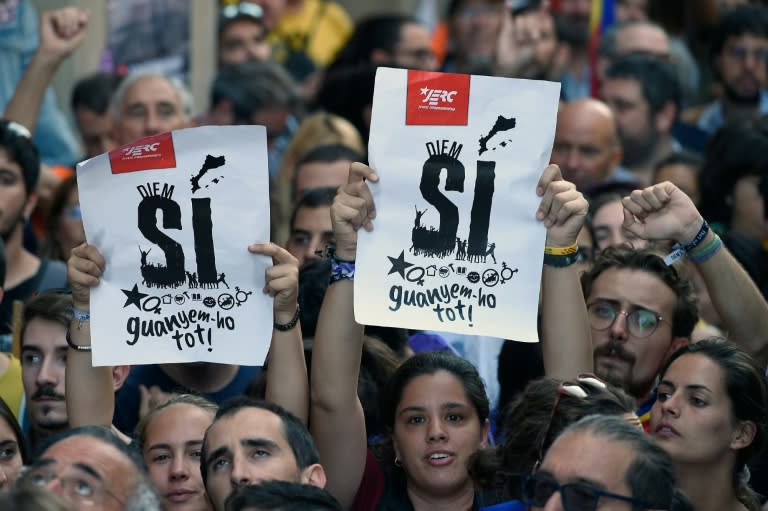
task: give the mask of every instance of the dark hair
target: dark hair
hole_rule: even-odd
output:
[[[238,122],[251,123],[253,114],[269,108],[284,107],[295,113],[301,109],[302,105],[301,95],[294,81],[281,65],[271,61],[265,62],[248,61],[239,64],[223,66],[217,74],[211,87],[211,104],[216,105],[225,99],[232,101],[235,118]]]
[[[405,358],[406,354],[406,350],[409,346],[409,335],[407,330],[402,328],[391,327],[372,325],[365,325],[364,330],[364,334],[370,337],[374,337],[380,340],[385,344],[400,358]]]
[[[74,113],[78,107],[82,107],[101,115],[106,114],[110,106],[112,95],[117,89],[121,80],[120,76],[110,73],[98,72],[82,78],[77,81],[72,91],[71,100],[71,108]]]
[[[639,54],[631,54],[615,60],[606,71],[606,79],[632,79],[638,82],[641,88],[643,96],[648,103],[651,114],[656,114],[662,110],[666,104],[671,102],[676,108],[676,118],[681,107],[682,97],[682,90],[676,73],[672,64],[654,56]]]
[[[355,27],[354,32],[328,69],[332,71],[343,68],[354,68],[371,64],[371,55],[374,50],[382,50],[390,54],[394,53],[395,48],[400,41],[402,28],[408,24],[418,24],[417,20],[410,16],[398,14],[379,14],[359,21]]]
[[[466,0],[450,0],[447,11],[447,18],[451,18],[455,16],[458,12],[461,7],[468,1]],[[492,3],[494,4],[501,3],[501,0],[485,0],[484,3]]]
[[[589,297],[594,282],[604,271],[615,268],[644,271],[656,276],[673,291],[676,297],[672,320],[672,337],[689,337],[698,320],[697,300],[693,286],[681,267],[667,265],[659,255],[648,249],[635,249],[627,246],[607,247],[597,255],[591,268],[582,274],[581,279],[583,292],[585,299]]]
[[[4,419],[16,438],[17,443],[22,461],[25,466],[30,462],[29,452],[25,437],[17,420],[12,411],[2,397],[0,397],[0,418]]]
[[[720,54],[728,39],[732,37],[738,37],[749,34],[761,37],[768,37],[768,11],[763,5],[757,4],[750,4],[736,7],[725,12],[719,21],[711,35],[710,44],[710,59],[713,59]]]
[[[289,225],[292,230],[297,213],[300,208],[317,208],[325,206],[329,206],[332,204],[337,192],[337,189],[333,187],[324,187],[306,190],[299,198],[292,212]]]
[[[5,281],[6,274],[7,268],[7,261],[5,247],[5,243],[0,236],[0,289],[2,289]]]
[[[24,346],[24,333],[30,321],[36,318],[38,318],[58,323],[68,330],[72,317],[72,298],[71,294],[56,290],[48,290],[30,299],[25,306],[22,319],[22,328],[21,345]]]
[[[327,73],[324,78],[318,90],[315,100],[315,108],[326,111],[344,118],[353,124],[360,134],[366,147],[369,137],[370,127],[363,115],[365,108],[372,105],[376,71],[376,66],[370,65],[359,68],[347,68]]]
[[[304,154],[296,163],[296,169],[305,164],[317,162],[326,163],[330,163],[342,160],[348,160],[354,162],[362,161],[364,157],[356,151],[347,145],[338,143],[320,145],[313,148]]]
[[[331,494],[321,488],[311,485],[285,481],[263,481],[255,485],[238,487],[225,499],[225,511],[243,511],[249,509],[256,509],[260,511],[342,511],[341,505]]]
[[[61,216],[66,206],[72,191],[77,189],[77,183],[76,176],[72,175],[61,181],[54,191],[46,216],[45,223],[45,243],[43,251],[43,255],[49,259],[61,259],[63,255],[57,239],[57,233],[60,227]]]
[[[635,458],[626,469],[624,479],[631,492],[631,496],[648,504],[650,509],[669,509],[674,500],[675,482],[673,463],[668,453],[663,449],[648,435],[622,418],[609,415],[590,415],[567,427],[560,435],[582,433],[626,444],[634,450]],[[634,506],[632,511],[640,511],[647,508]]]
[[[21,168],[27,197],[35,190],[39,176],[40,168],[40,163],[38,149],[31,139],[27,130],[19,124],[12,121],[0,119],[0,150],[4,150],[9,160],[18,164]]]
[[[319,456],[313,440],[305,425],[295,416],[277,404],[267,401],[257,400],[244,396],[237,396],[228,400],[220,406],[211,425],[206,433],[202,448],[201,463],[201,471],[203,482],[207,485],[207,469],[206,462],[208,447],[208,431],[221,419],[233,416],[246,408],[255,408],[265,410],[278,416],[282,422],[283,434],[293,453],[299,469],[303,469],[313,464],[319,463]]]
[[[763,180],[768,179],[768,116],[755,119],[745,119],[728,123],[715,133],[707,146],[705,163],[700,175],[701,197],[701,205],[700,210],[703,216],[711,222],[717,222],[729,226],[732,219],[732,205],[730,196],[737,182],[744,177],[752,175],[760,176]]]
[[[741,482],[740,475],[745,464],[755,455],[762,451],[768,431],[768,385],[765,379],[764,372],[751,357],[735,345],[720,338],[710,338],[683,346],[674,352],[664,364],[660,373],[662,379],[674,361],[688,354],[704,356],[719,366],[722,371],[725,389],[731,404],[732,415],[738,421],[752,421],[755,425],[755,437],[751,444],[741,449],[737,453],[732,477],[733,487],[742,503],[749,509],[760,509],[755,495],[746,484]]]
[[[309,261],[299,270],[299,282],[298,303],[300,311],[300,320],[302,332],[302,338],[306,339],[314,337],[320,310],[329,282],[330,270],[330,259],[318,259]]]
[[[477,483],[487,488],[502,487],[512,491],[518,491],[518,484],[509,484],[517,478],[509,476],[531,472],[536,462],[539,452],[540,434],[551,424],[543,444],[543,452],[547,451],[556,438],[566,427],[582,418],[593,414],[622,415],[634,412],[636,401],[618,387],[608,384],[603,388],[585,383],[579,386],[587,392],[585,400],[566,396],[561,398],[552,415],[553,408],[562,380],[544,377],[530,382],[523,391],[510,404],[505,413],[502,435],[505,443],[497,448],[479,451],[470,463],[470,474]],[[513,499],[519,495],[505,495]]]
[[[371,337],[366,334],[364,338],[358,382],[357,394],[363,408],[366,428],[366,433],[369,438],[381,437],[387,433],[380,415],[380,408],[381,396],[387,383],[395,372],[401,359],[385,342],[375,337]]]

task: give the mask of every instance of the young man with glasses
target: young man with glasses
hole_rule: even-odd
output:
[[[686,257],[697,266],[732,341],[738,344],[764,366],[768,360],[768,305],[751,279],[704,220],[688,196],[668,181],[632,193],[623,199],[624,215],[623,227],[638,237],[651,241],[675,241],[674,250],[665,258],[657,252],[622,247],[608,248],[597,257],[591,270],[582,275],[582,286],[587,306],[594,352],[594,369],[598,376],[624,388],[637,400],[639,416],[647,425],[650,407],[655,399],[655,387],[659,369],[670,354],[688,342],[698,318],[696,299],[691,283],[674,262]]]

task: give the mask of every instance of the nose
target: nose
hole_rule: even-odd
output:
[[[232,461],[231,481],[234,486],[246,486],[251,484],[251,478],[246,469],[246,464],[244,463],[236,457]]]
[[[10,487],[11,483],[9,480],[8,476],[6,473],[4,468],[0,467],[0,490],[3,490],[9,487]]]
[[[157,134],[163,132],[162,126],[162,122],[160,117],[154,109],[150,109],[146,116],[144,129],[145,133],[143,134],[146,136]]]
[[[38,372],[36,381],[38,385],[54,384],[54,385],[58,383],[60,375],[60,371],[55,366],[53,357],[43,357],[42,363]]]
[[[628,339],[627,322],[627,313],[623,311],[618,311],[610,327],[611,339],[619,341],[625,341]]]
[[[183,456],[175,455],[173,458],[171,463],[170,478],[173,481],[181,481],[185,480],[189,478],[189,472],[186,461],[185,461]]]
[[[555,491],[550,497],[543,508],[546,511],[562,511],[563,509],[561,496],[559,491]]]
[[[674,417],[679,416],[679,407],[677,401],[677,394],[672,392],[661,404],[662,414],[670,415]]]
[[[445,429],[441,420],[437,419],[432,419],[429,424],[428,433],[428,440],[431,442],[444,441],[447,437]]]
[[[571,170],[577,170],[580,166],[580,158],[579,153],[577,149],[573,148],[568,151],[566,159],[566,166]]]
[[[64,495],[64,488],[59,477],[54,477],[44,486],[51,491],[60,495]]]
[[[321,245],[321,241],[319,236],[313,236],[311,240],[307,245],[306,251],[304,257],[304,261],[314,260],[319,258],[316,253],[316,251],[324,249]]]

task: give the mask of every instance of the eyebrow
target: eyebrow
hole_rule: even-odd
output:
[[[147,451],[158,450],[171,450],[172,448],[170,444],[166,443],[157,443],[152,445],[148,447]],[[188,441],[183,444],[185,447],[196,446],[200,446],[203,444],[203,440],[201,439],[199,440],[192,440]]]
[[[460,403],[456,403],[451,402],[440,405],[440,410],[445,410],[466,409],[467,405]],[[426,407],[417,405],[403,408],[397,415],[401,415],[406,413],[417,412],[422,412],[426,411]]]
[[[589,485],[589,486],[599,490],[605,490],[605,485],[597,481],[582,477],[577,477],[570,480],[564,483],[560,483],[557,479],[552,473],[545,469],[539,469],[538,474],[544,475],[561,485],[570,484],[576,484],[576,483]]]
[[[713,394],[712,390],[706,386],[701,384],[689,384],[682,387],[689,390],[701,390]],[[674,383],[667,380],[662,380],[658,385],[666,385],[675,389],[678,387]]]
[[[261,438],[247,438],[241,440],[240,443],[243,447],[267,447],[278,451],[281,450],[278,444],[272,440]]]
[[[0,443],[0,449],[3,448],[15,446],[18,447],[18,442],[14,440],[10,439],[5,439],[7,440],[1,440]]]
[[[205,463],[206,471],[210,463],[215,459],[224,456],[224,455],[231,456],[231,452],[227,446],[222,446],[212,451],[210,455],[206,458]]]
[[[73,464],[73,466],[85,472],[95,478],[95,479],[102,480],[102,477],[94,468],[87,464],[78,462]]]

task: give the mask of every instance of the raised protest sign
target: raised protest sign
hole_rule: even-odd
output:
[[[269,214],[266,130],[258,125],[227,127],[203,127],[152,136],[81,163],[76,170],[86,239],[101,251],[107,263],[101,283],[91,293],[91,327],[94,365],[137,364],[201,361],[247,365],[262,365],[268,349],[273,324],[272,299],[262,293],[265,269],[272,264],[268,257],[248,253],[248,244],[269,240]]]
[[[379,68],[376,77],[369,150],[369,161],[382,179],[371,186],[377,213],[372,233],[361,231],[356,262],[355,291],[355,318],[360,323],[493,336],[524,341],[537,341],[536,322],[546,229],[534,216],[540,200],[535,191],[537,181],[549,161],[555,131],[559,92],[558,83],[394,69]]]

